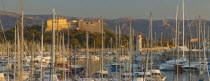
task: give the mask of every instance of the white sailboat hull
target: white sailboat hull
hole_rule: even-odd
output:
[[[172,64],[163,64],[161,65],[160,65],[159,69],[162,70],[169,70],[167,71],[175,70],[174,65]]]

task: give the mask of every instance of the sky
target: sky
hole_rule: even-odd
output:
[[[182,17],[181,12],[182,14],[182,0],[23,0],[24,15],[25,14],[35,15],[44,14],[52,14],[52,8],[55,8],[56,10],[57,15],[60,15],[74,17],[83,17],[81,18],[87,17],[91,17],[98,18],[103,16],[104,18],[109,19],[114,19],[122,17],[131,17],[137,19],[148,19],[149,17],[149,13],[152,12],[154,20],[155,19],[174,19],[175,17],[177,3],[179,6],[179,15],[180,19]],[[201,15],[201,18],[210,20],[210,0],[185,0],[186,18],[184,19],[194,19],[198,18],[198,15]],[[19,12],[19,0],[2,0],[5,9],[3,9],[3,7],[1,3],[0,6],[0,10],[4,10],[10,12],[20,13]]]

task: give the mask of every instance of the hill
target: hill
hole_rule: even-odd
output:
[[[161,20],[153,20],[153,33],[154,35],[156,31],[157,37],[158,38],[160,38],[161,32],[163,32],[163,37],[166,38],[174,38],[175,28],[175,20],[173,19],[163,19]],[[121,28],[123,34],[128,34],[129,32],[129,23],[130,18],[126,17],[122,18],[116,19],[105,19],[105,29],[109,30],[114,32],[116,24],[120,24]],[[9,12],[0,11],[0,18],[2,22],[2,24],[5,29],[9,29],[13,28],[15,24],[19,19],[19,18],[18,14]],[[149,20],[147,19],[132,19],[132,27],[134,28],[135,32],[135,34],[141,34],[145,36],[148,36],[149,26]],[[24,22],[25,26],[41,25],[41,20],[46,20],[51,18],[51,15],[25,15],[24,19],[26,20]],[[185,25],[185,34],[187,37],[191,36],[195,39],[198,25],[198,20],[185,20],[186,24]],[[95,21],[99,19],[100,18],[86,18],[68,17],[64,17],[67,18],[69,20],[77,20],[82,19],[88,21],[94,20]],[[204,22],[206,22],[206,27],[210,26],[210,21],[204,20],[202,20],[202,27],[204,26]],[[179,27],[182,27],[182,23],[180,20]],[[182,34],[182,28],[180,28],[180,34]],[[208,30],[205,31],[208,32]]]

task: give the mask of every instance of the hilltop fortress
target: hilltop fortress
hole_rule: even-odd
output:
[[[59,30],[57,31],[68,29],[77,29],[86,31],[95,32],[99,32],[100,34],[101,30],[101,22],[99,21],[88,21],[78,20],[74,20],[68,21],[66,18],[60,17],[56,20],[55,21],[55,30]],[[45,30],[45,31],[49,32],[47,31],[52,31],[52,19],[48,19],[47,22],[47,26]]]

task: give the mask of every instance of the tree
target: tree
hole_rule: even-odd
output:
[[[75,38],[71,39],[71,42],[74,47],[77,45],[79,45],[79,41]]]

